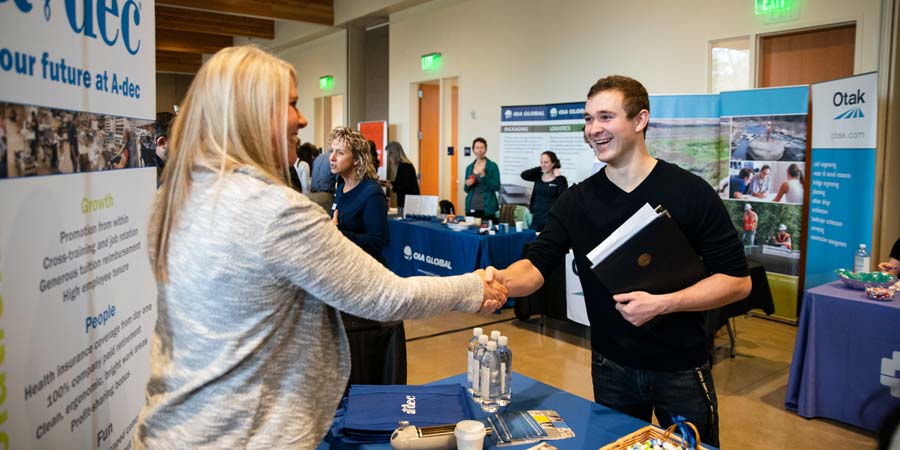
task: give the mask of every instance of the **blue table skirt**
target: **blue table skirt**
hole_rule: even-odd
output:
[[[513,372],[511,410],[523,410],[548,409],[557,411],[575,433],[574,438],[548,442],[561,449],[566,450],[597,449],[647,425],[647,423],[605,407],[520,374]],[[337,449],[350,448],[378,450],[391,449],[389,444],[349,446],[339,442],[321,442],[319,449]],[[442,380],[436,381],[431,384],[457,383],[466,385],[465,373]],[[523,450],[536,444],[507,447]],[[490,443],[489,437],[485,439],[485,448],[495,448]],[[704,445],[704,449],[715,450],[715,448]]]
[[[839,281],[809,289],[804,295],[784,406],[804,417],[823,417],[837,420],[870,430],[877,430],[886,416],[900,406],[900,300],[896,298],[891,302],[876,302],[865,297],[863,291],[847,289]]]
[[[395,273],[403,277],[424,275],[437,276],[459,275],[490,266],[501,269],[520,259],[525,245],[535,240],[535,233],[532,229],[519,232],[499,233],[492,236],[478,234],[474,228],[457,232],[440,223],[423,221],[388,220],[388,241],[383,251],[388,267]]]

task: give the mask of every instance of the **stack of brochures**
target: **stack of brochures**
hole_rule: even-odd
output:
[[[511,411],[499,414],[490,415],[486,420],[488,426],[492,428],[491,438],[495,446],[501,446],[518,445],[538,442],[542,440],[559,440],[574,437],[575,435],[571,428],[566,424],[556,411],[548,410],[530,410],[526,411]]]
[[[654,208],[646,204],[634,214],[587,255],[592,265],[592,270],[606,288],[614,294],[638,291],[644,291],[653,294],[663,294],[677,291],[692,285],[707,276],[707,269],[677,224],[662,206]]]

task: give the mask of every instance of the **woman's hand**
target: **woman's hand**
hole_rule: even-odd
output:
[[[331,221],[333,225],[337,226],[338,224],[338,211],[336,208],[333,214],[332,219]]]

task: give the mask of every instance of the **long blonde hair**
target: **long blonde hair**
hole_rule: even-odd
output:
[[[375,171],[369,145],[367,140],[360,132],[355,131],[348,127],[340,126],[333,129],[329,135],[329,145],[333,146],[334,141],[343,141],[352,154],[356,162],[355,171],[358,180],[361,181],[367,178],[377,179],[377,174]]]
[[[158,202],[150,221],[149,248],[157,281],[164,282],[168,281],[167,258],[171,234],[192,188],[192,171],[206,170],[217,174],[217,180],[221,180],[225,174],[241,166],[252,166],[276,183],[285,184],[288,145],[287,128],[287,115],[291,84],[296,80],[295,70],[287,63],[255,46],[226,47],[218,52],[204,64],[196,75],[184,99],[169,136],[169,157],[163,173]]]
[[[387,156],[387,167],[386,171],[387,179],[391,181],[395,181],[396,175],[399,167],[401,163],[408,163],[412,165],[411,161],[407,156],[401,144],[397,141],[393,141],[388,143],[385,149]]]

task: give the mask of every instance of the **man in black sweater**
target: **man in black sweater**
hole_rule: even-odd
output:
[[[644,140],[649,119],[649,95],[638,81],[618,75],[600,79],[588,92],[585,108],[585,138],[606,168],[565,192],[549,211],[544,229],[524,260],[489,275],[507,283],[510,297],[528,295],[540,287],[569,249],[573,248],[591,324],[592,372],[595,402],[649,422],[654,411],[663,428],[672,423],[672,416],[684,416],[699,428],[704,443],[719,446],[717,400],[708,362],[702,312],[747,297],[751,284],[742,245],[721,200],[707,182],[692,173],[649,155]],[[612,295],[591,271],[586,255],[646,203],[669,210],[711,275],[678,291],[659,295],[637,292]],[[661,315],[649,329],[640,326]]]

